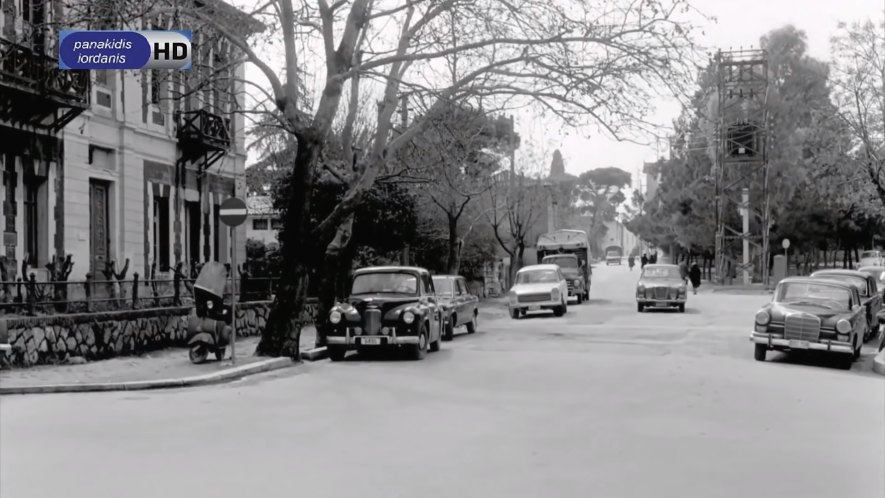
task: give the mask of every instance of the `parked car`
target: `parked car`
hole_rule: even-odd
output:
[[[516,319],[525,316],[528,311],[552,310],[557,317],[563,316],[567,311],[568,286],[559,266],[552,264],[542,264],[524,267],[517,272],[514,284],[509,293],[509,307],[511,318]]]
[[[687,283],[682,277],[678,266],[669,264],[647,264],[642,270],[636,289],[637,311],[641,313],[646,308],[677,308],[680,312],[684,312],[687,300]]]
[[[443,332],[442,337],[444,341],[452,340],[454,335],[454,329],[464,326],[468,334],[472,334],[476,332],[478,324],[478,308],[479,298],[469,292],[465,277],[450,275],[439,275],[432,278],[439,304],[443,309]]]
[[[771,302],[756,312],[754,330],[749,338],[755,345],[754,356],[757,361],[764,361],[768,350],[789,351],[803,351],[810,350],[843,355],[843,364],[847,369],[859,357],[867,325],[865,313],[857,286],[844,281],[810,277],[791,277],[783,280],[777,285]]]
[[[864,343],[878,328],[878,320],[877,316],[882,307],[882,297],[878,290],[876,278],[864,272],[849,270],[823,270],[812,273],[811,278],[821,278],[844,281],[857,287],[861,302],[866,311],[866,318],[868,327],[864,337]]]
[[[885,266],[885,252],[878,250],[869,250],[861,252],[860,257],[859,266]]]
[[[419,360],[424,358],[428,350],[432,352],[439,350],[442,333],[443,309],[438,303],[431,274],[425,269],[413,267],[392,266],[362,268],[353,274],[349,299],[333,306],[329,317],[330,327],[327,339],[327,350],[332,361],[343,360],[348,350],[390,347],[405,349],[413,359]]]

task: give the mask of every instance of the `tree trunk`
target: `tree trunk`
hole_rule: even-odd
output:
[[[325,346],[325,339],[327,335],[328,319],[329,314],[337,298],[341,297],[338,293],[337,283],[340,276],[340,269],[343,265],[347,250],[352,240],[352,229],[355,215],[350,215],[338,229],[334,239],[327,247],[325,251],[322,271],[318,288],[318,309],[315,324],[317,333],[316,340],[316,347]]]
[[[458,273],[460,264],[460,252],[458,246],[458,218],[448,214],[448,240],[447,269],[447,273],[451,275],[455,275]]]
[[[313,185],[313,171],[323,144],[322,137],[310,133],[298,137],[297,152],[293,169],[286,188],[287,197],[284,215],[284,227],[280,234],[281,272],[281,282],[256,351],[261,356],[288,356],[298,361],[300,357],[300,333],[305,320],[303,313],[307,296],[308,272],[315,246],[309,238],[309,216]]]

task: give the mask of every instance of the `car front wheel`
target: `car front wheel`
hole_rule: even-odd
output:
[[[418,344],[411,346],[410,356],[412,360],[421,360],[425,358],[428,348],[428,335],[425,326],[422,326],[419,331],[418,336]]]
[[[454,322],[456,318],[453,314],[448,321],[445,328],[442,339],[445,341],[452,341],[454,334]]]
[[[346,353],[346,348],[339,346],[334,346],[330,345],[326,347],[330,360],[334,362],[342,361],[345,357]]]
[[[637,312],[642,313],[644,310],[644,305],[641,303],[637,303]]]
[[[520,312],[518,309],[512,308],[510,310],[510,315],[512,319],[516,320],[520,318]]]
[[[467,332],[469,334],[473,334],[477,331],[478,325],[478,312],[474,311],[471,321],[466,324]]]
[[[768,349],[766,345],[762,344],[755,344],[754,355],[755,360],[758,361],[764,362],[766,358],[767,351]]]

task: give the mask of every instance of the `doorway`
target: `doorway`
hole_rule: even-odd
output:
[[[109,183],[96,180],[90,180],[90,271],[98,280],[103,280],[104,276],[100,272],[104,271],[109,260],[110,252],[109,219]]]

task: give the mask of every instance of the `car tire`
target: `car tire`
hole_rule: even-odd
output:
[[[215,350],[214,354],[217,361],[222,361],[224,357],[226,349],[226,347],[222,347]]]
[[[862,350],[862,346],[864,342],[865,341],[857,341],[857,340],[854,342],[860,342],[860,344],[855,344],[855,347],[856,346],[852,355],[852,360],[854,361],[859,359],[861,355]]]
[[[435,341],[430,343],[428,349],[429,352],[436,352],[440,351],[441,347],[441,335],[440,338]]]
[[[445,341],[452,341],[454,336],[454,332],[455,314],[448,320],[448,322],[443,333],[442,340]]]
[[[644,310],[644,305],[641,303],[637,303],[637,311],[638,313],[642,313]]]
[[[418,333],[418,344],[411,346],[411,350],[409,352],[410,359],[417,361],[419,360],[423,360],[426,356],[428,348],[428,339],[426,326],[422,325]]]
[[[329,345],[327,348],[328,356],[331,361],[336,362],[344,360],[346,353],[346,348],[339,346],[333,346]]]
[[[554,309],[554,315],[557,317],[561,317],[565,315],[567,311],[566,305],[562,304]]]
[[[518,320],[520,317],[520,312],[518,309],[512,308],[514,309],[510,309],[510,315],[513,320]]]
[[[579,294],[576,296],[577,300],[577,304],[580,305],[583,303],[583,295],[581,294]]]
[[[685,311],[685,304],[683,303],[684,304],[680,304],[679,303],[678,310],[680,313],[684,313]]]
[[[473,334],[477,331],[478,325],[478,312],[474,311],[471,321],[466,324],[467,334]]]
[[[754,353],[754,358],[756,361],[763,362],[765,361],[768,349],[768,347],[764,344],[755,344]]]

